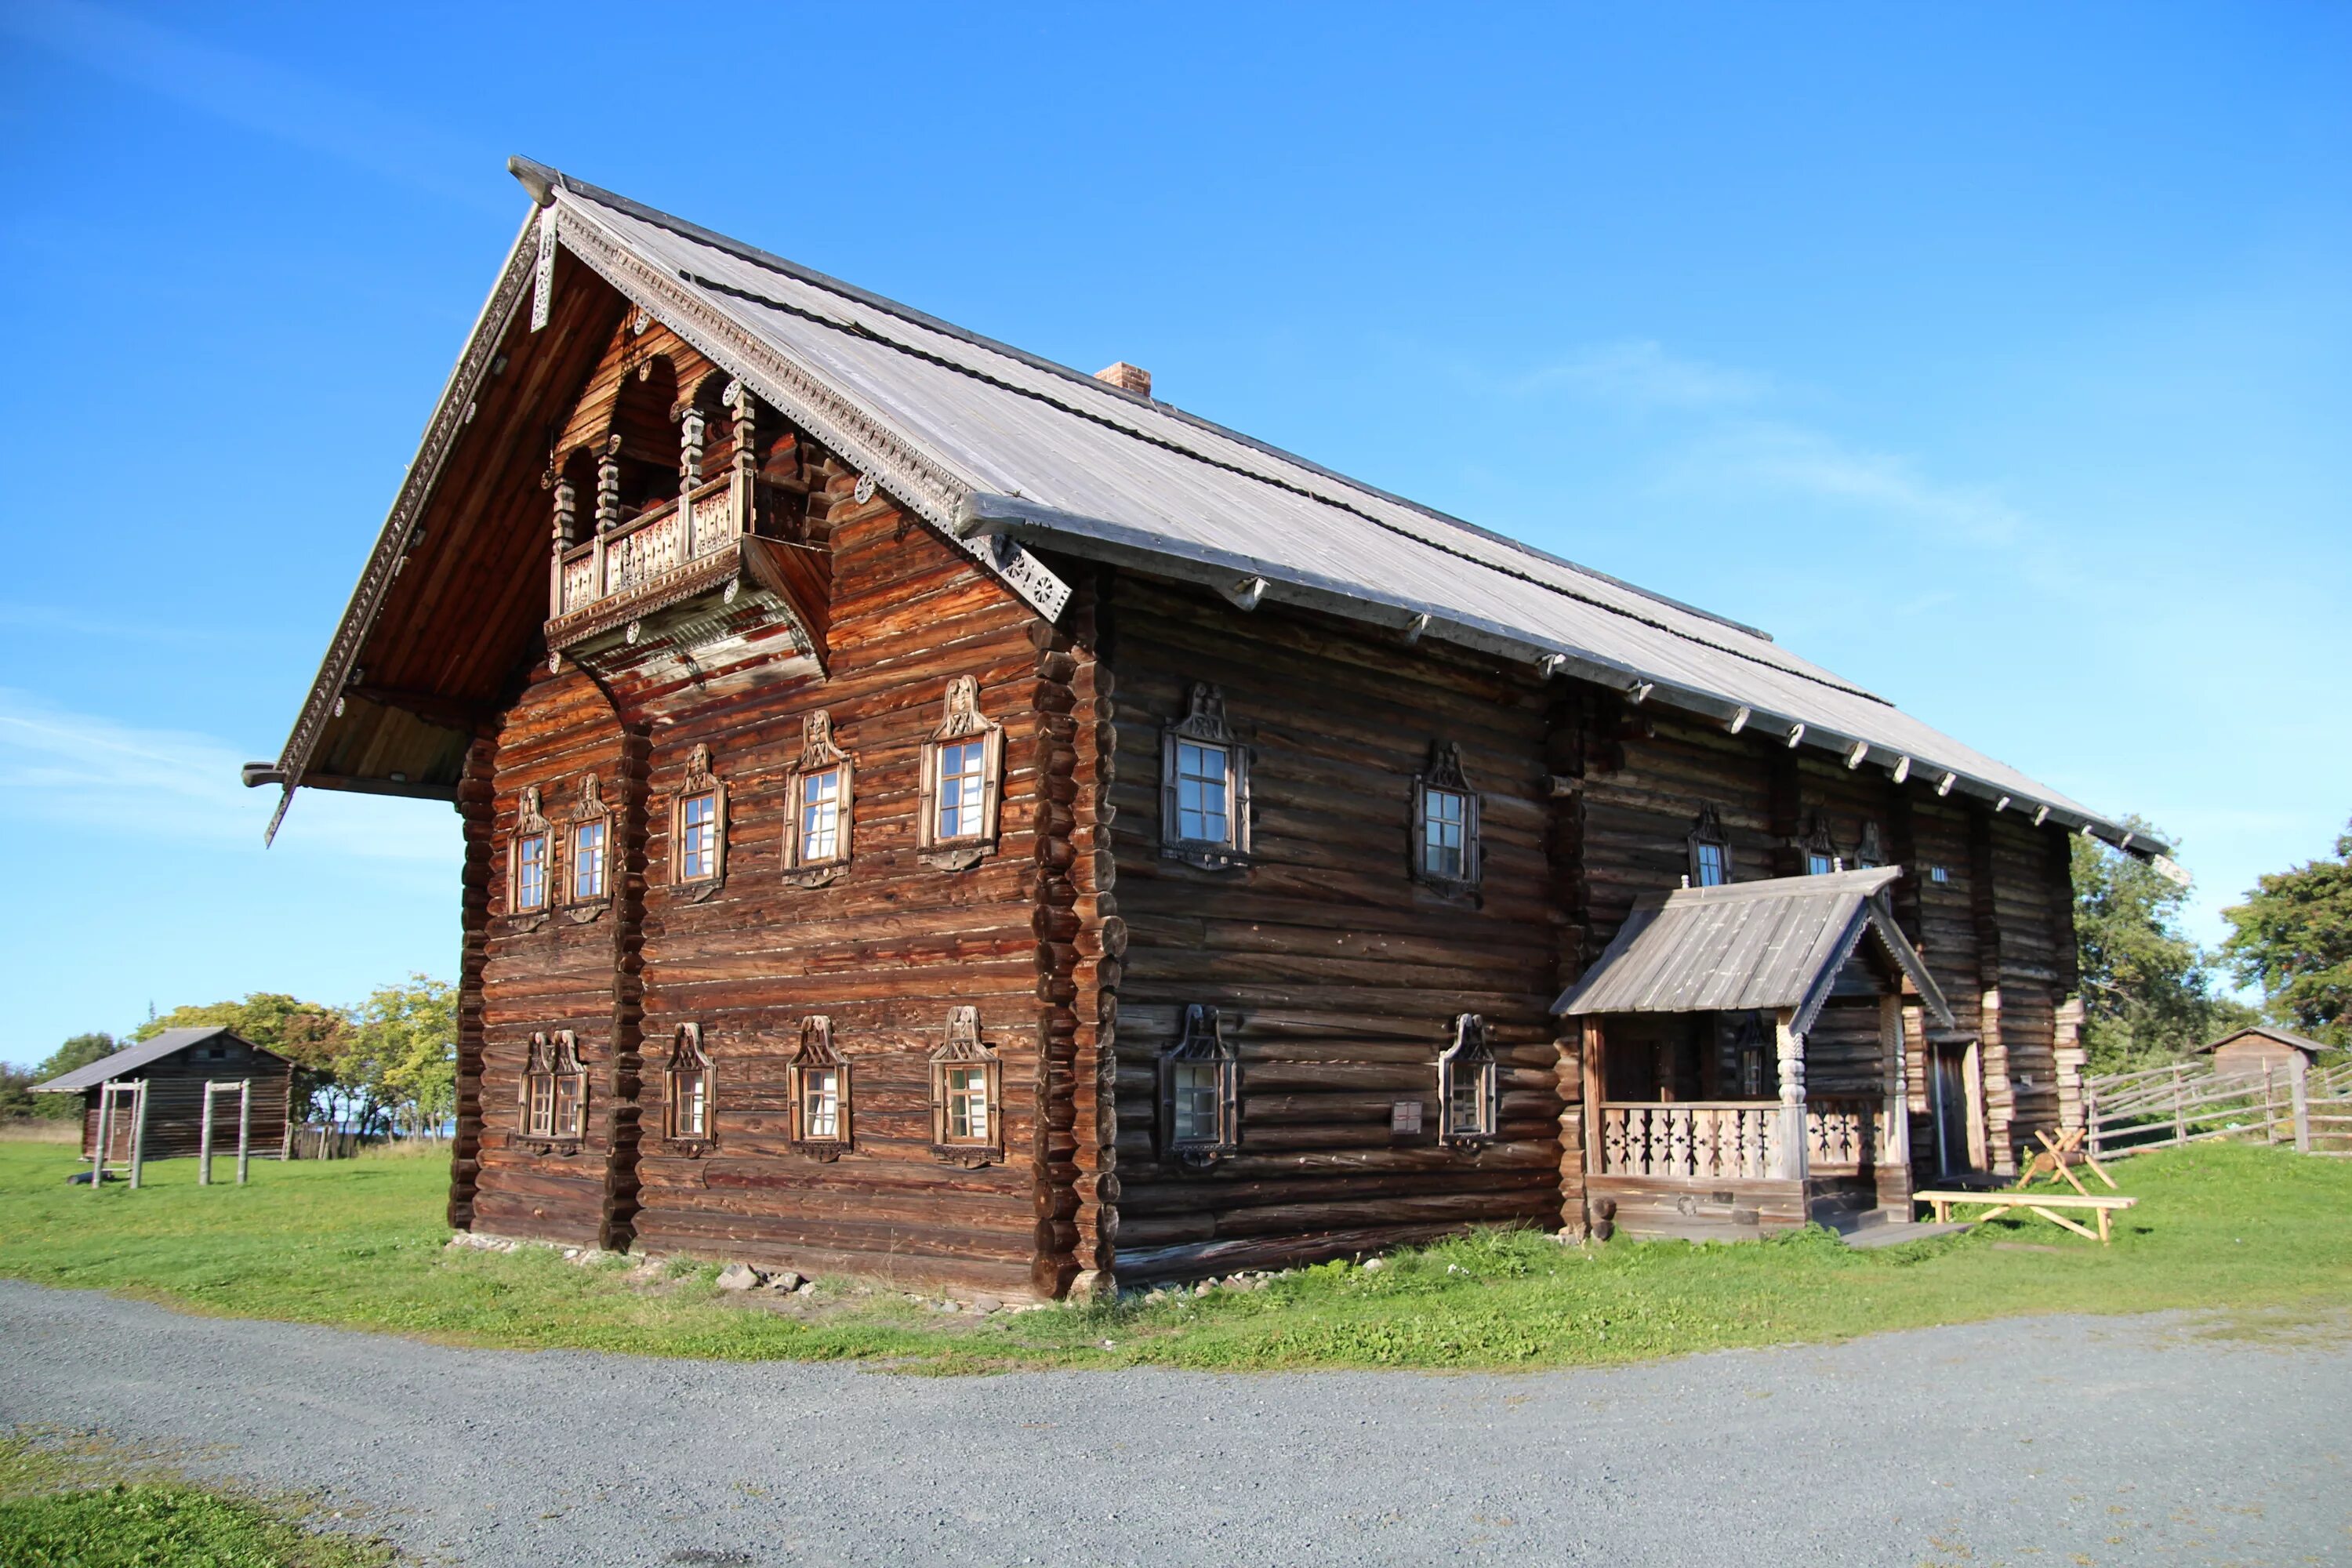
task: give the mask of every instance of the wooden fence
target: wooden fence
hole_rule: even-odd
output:
[[[2104,1158],[2222,1138],[2237,1138],[2284,1145],[2316,1155],[2352,1157],[2352,1062],[2293,1074],[2266,1068],[2261,1073],[2219,1070],[2210,1062],[2178,1064],[2084,1079],[2088,1144],[2095,1158]]]

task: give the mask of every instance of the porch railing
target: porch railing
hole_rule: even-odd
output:
[[[1785,1131],[1792,1109],[1775,1101],[1611,1102],[1601,1107],[1599,1174],[1693,1182],[1789,1179],[1801,1174],[1828,1176],[1860,1173],[1874,1165],[1876,1151],[1885,1146],[1884,1102],[1862,1098],[1828,1098],[1803,1107],[1805,1158],[1801,1171],[1790,1160]]]

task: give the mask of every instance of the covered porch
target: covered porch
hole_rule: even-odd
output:
[[[1876,1220],[1908,1223],[1912,1184],[1902,1010],[1910,1002],[1948,1028],[1951,1012],[1916,953],[1895,924],[1883,897],[1900,871],[1883,868],[1660,893],[1641,900],[1601,959],[1554,1006],[1576,1026],[1560,1045],[1581,1085],[1587,1209],[1631,1235],[1730,1239],[1817,1221],[1843,1229]]]

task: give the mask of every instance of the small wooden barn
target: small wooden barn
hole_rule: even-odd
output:
[[[2242,1027],[2199,1048],[2200,1053],[2211,1056],[2216,1074],[2257,1078],[2268,1075],[2283,1082],[2301,1078],[2326,1047],[2318,1041],[2271,1026],[2258,1025]]]
[[[147,1084],[143,1156],[148,1160],[196,1156],[200,1149],[206,1084],[250,1083],[248,1137],[252,1153],[271,1157],[281,1155],[286,1143],[293,1065],[287,1058],[247,1041],[225,1026],[169,1028],[151,1038],[35,1087],[33,1093],[79,1094],[83,1100],[82,1156],[96,1157],[101,1093],[108,1083]],[[215,1103],[215,1151],[234,1152],[238,1100],[226,1095]],[[129,1114],[109,1118],[108,1163],[131,1160],[136,1129]]]

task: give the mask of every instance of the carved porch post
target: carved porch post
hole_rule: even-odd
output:
[[[623,440],[617,433],[609,436],[599,457],[595,528],[592,573],[592,582],[594,596],[600,598],[608,594],[610,586],[606,579],[606,536],[620,525],[620,468],[617,456]]]
[[[1794,1009],[1780,1009],[1776,1017],[1776,1049],[1779,1072],[1780,1139],[1779,1168],[1774,1173],[1776,1179],[1803,1181],[1807,1175],[1808,1159],[1803,1050],[1803,1037],[1793,1029]]]
[[[680,416],[680,450],[678,503],[682,552],[688,557],[699,553],[698,528],[693,508],[693,490],[700,480],[707,424],[702,410],[688,403]]]
[[[756,437],[756,395],[740,382],[733,382],[725,389],[724,399],[733,410],[732,439],[734,444],[730,493],[737,533],[749,533],[754,531],[754,486],[757,473]]]
[[[1885,1104],[1883,1140],[1875,1153],[1874,1171],[1878,1205],[1900,1220],[1910,1219],[1911,1169],[1908,1107],[1906,1079],[1906,1043],[1902,997],[1893,993],[1880,998],[1880,1038],[1884,1067]]]
[[[568,549],[577,542],[577,497],[573,485],[558,471],[551,471],[547,480],[552,495],[550,618],[562,616],[568,607],[563,601],[563,558]]]

